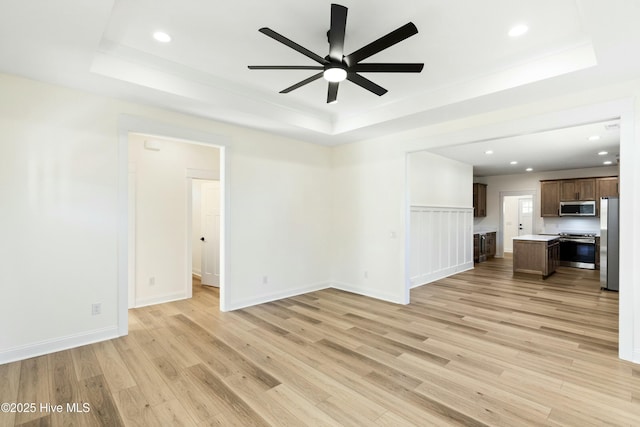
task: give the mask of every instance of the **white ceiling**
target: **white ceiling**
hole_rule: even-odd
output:
[[[283,96],[277,92],[316,72],[247,70],[247,65],[315,65],[311,60],[258,32],[265,25],[324,57],[328,52],[327,34],[331,1],[261,0],[237,0],[232,2],[208,0],[0,0],[0,71],[191,114],[265,130],[319,144],[336,145],[402,131],[640,76],[640,28],[637,24],[640,2],[633,0],[397,0],[392,3],[381,0],[344,0],[340,3],[348,7],[345,53],[351,52],[410,21],[415,23],[420,33],[376,55],[364,62],[425,62],[425,68],[421,74],[366,74],[370,79],[389,90],[382,98],[348,82],[341,83],[336,105],[326,105],[327,83],[321,79]],[[531,30],[517,40],[506,35],[512,25],[524,22]],[[170,44],[157,43],[151,36],[155,30],[164,30],[174,38]]]
[[[518,135],[502,138],[434,149],[430,151],[474,166],[474,176],[489,176],[551,171],[605,166],[604,161],[612,165],[618,165],[620,139],[619,120],[617,119],[531,134]],[[518,164],[511,164],[514,160]]]

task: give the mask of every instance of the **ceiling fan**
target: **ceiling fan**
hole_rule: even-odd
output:
[[[422,71],[424,63],[360,63],[365,59],[418,33],[416,26],[410,22],[348,55],[343,55],[347,14],[347,7],[332,3],[330,28],[327,34],[329,43],[329,54],[324,58],[298,44],[267,27],[259,28],[260,32],[280,42],[315,61],[321,65],[315,66],[247,66],[253,70],[321,70],[320,72],[279,92],[288,93],[305,85],[323,77],[328,81],[328,88],[327,103],[336,103],[339,83],[346,79],[380,96],[384,95],[387,90],[358,73],[418,73]]]

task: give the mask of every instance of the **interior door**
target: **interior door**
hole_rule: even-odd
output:
[[[518,235],[528,235],[533,234],[533,200],[530,196],[525,198],[518,198]]]
[[[208,181],[202,183],[201,192],[201,228],[202,232],[201,243],[202,247],[201,256],[201,281],[202,285],[214,286],[219,287],[220,283],[220,185],[219,181]]]

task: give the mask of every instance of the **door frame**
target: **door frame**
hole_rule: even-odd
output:
[[[536,190],[522,190],[518,191],[499,191],[499,216],[498,233],[496,245],[496,257],[504,258],[504,198],[511,196],[528,196],[532,197],[533,205],[533,213],[537,212],[539,203]],[[535,229],[535,225],[534,223],[535,215],[532,215],[532,233]]]
[[[228,268],[226,254],[228,246],[227,230],[228,226],[229,196],[227,174],[229,167],[229,161],[226,150],[230,144],[230,138],[225,135],[215,134],[177,126],[141,117],[123,114],[119,116],[118,127],[118,181],[117,250],[118,256],[117,279],[117,320],[118,336],[128,335],[129,258],[129,158],[128,154],[129,140],[129,134],[133,133],[149,135],[178,142],[203,145],[218,148],[220,156],[220,172],[219,170],[221,212],[220,243],[220,310],[226,312],[226,272]],[[187,238],[187,252],[184,256],[188,256],[191,263],[191,238]],[[187,171],[187,186],[191,186],[191,180]],[[187,268],[190,283],[191,269]],[[187,292],[191,296],[192,290],[190,285]],[[190,193],[188,197],[190,202]]]

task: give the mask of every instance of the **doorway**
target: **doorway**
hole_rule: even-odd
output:
[[[533,234],[533,223],[534,201],[533,194],[525,192],[517,194],[512,194],[515,192],[509,192],[500,194],[502,208],[500,212],[501,216],[500,222],[500,226],[502,238],[502,254],[508,254],[513,252],[513,238],[519,236],[524,235]]]
[[[206,212],[210,217],[201,222],[199,233],[203,233],[202,227],[206,227],[207,239],[211,243],[204,251],[209,258],[204,262],[208,285],[223,286],[221,260],[223,244],[221,221],[223,205],[221,179],[221,151],[218,147],[151,135],[131,133],[128,138],[129,168],[128,180],[129,194],[129,307],[139,307],[190,298],[193,294],[192,262],[194,249],[202,249],[200,240],[196,246],[192,241],[193,197],[194,182],[203,181],[202,189],[206,188]],[[198,219],[204,213],[199,211]]]
[[[192,182],[192,273],[200,285],[220,287],[220,181],[195,179]]]

